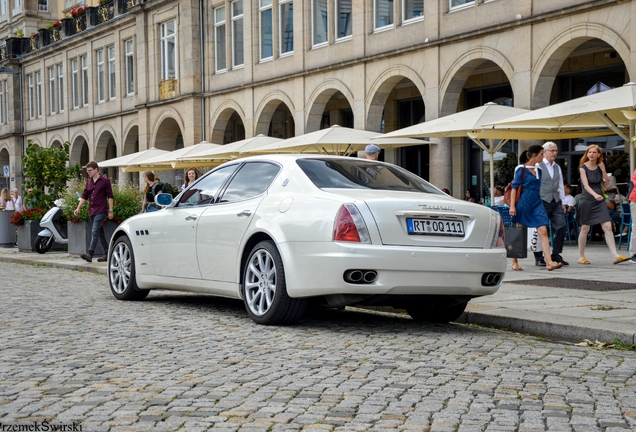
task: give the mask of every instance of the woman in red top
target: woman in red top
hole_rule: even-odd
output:
[[[629,202],[630,200],[631,224],[631,231],[630,246],[628,252],[633,254],[629,262],[635,264],[636,264],[636,204],[636,185],[636,168],[633,173],[631,178],[632,188],[631,192],[628,197]]]

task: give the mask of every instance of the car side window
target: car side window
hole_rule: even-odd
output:
[[[179,207],[203,205],[212,203],[216,197],[220,188],[223,184],[232,174],[240,164],[233,165],[221,168],[209,174],[195,183],[192,187],[188,188],[181,196],[179,200]]]
[[[263,162],[248,162],[238,172],[231,181],[222,196],[220,202],[237,202],[255,197],[265,192],[280,170],[279,166],[271,163]]]

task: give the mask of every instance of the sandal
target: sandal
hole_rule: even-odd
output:
[[[563,263],[553,261],[546,265],[547,271],[550,271],[563,267]]]
[[[626,261],[630,259],[629,257],[620,255],[616,260],[614,260],[613,264],[617,264]]]
[[[580,258],[578,261],[579,264],[588,265],[592,264],[585,258]]]
[[[518,265],[520,264],[516,263],[513,263],[512,266],[512,270],[517,271],[523,271],[523,268]]]

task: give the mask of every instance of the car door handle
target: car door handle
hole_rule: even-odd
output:
[[[195,214],[192,214],[188,216],[185,219],[185,220],[190,221],[197,220],[198,218],[199,217]]]
[[[245,210],[241,212],[236,215],[240,217],[247,216],[251,216],[252,212],[249,210]]]

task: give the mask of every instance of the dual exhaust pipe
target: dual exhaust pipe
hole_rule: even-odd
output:
[[[376,281],[377,277],[377,271],[371,270],[352,269],[352,270],[346,270],[343,277],[345,282],[353,284],[370,284]]]
[[[484,286],[495,286],[497,285],[501,282],[502,278],[502,274],[500,273],[485,273],[482,277],[481,284]]]

